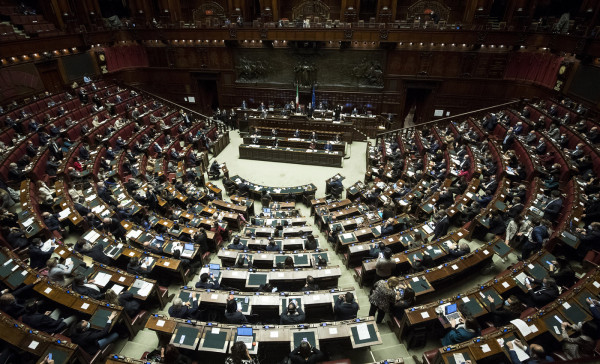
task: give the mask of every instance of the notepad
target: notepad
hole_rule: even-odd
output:
[[[45,295],[46,294],[49,294],[52,290],[52,288],[48,287],[44,290]]]
[[[422,312],[421,315],[423,319],[429,318],[430,316],[428,312]]]
[[[38,341],[32,341],[28,346],[28,348],[33,349],[31,350],[35,350],[38,347],[39,343]]]
[[[481,345],[481,349],[483,353],[486,353],[491,351],[491,349],[488,344],[483,344],[485,345]]]
[[[509,283],[505,281],[505,282],[502,283],[502,286],[505,288],[509,288],[510,284]]]
[[[220,328],[212,328],[211,330],[211,334],[214,334],[215,335],[220,333]]]
[[[368,327],[366,323],[363,323],[356,326],[357,330],[358,337],[361,341],[370,339],[370,335],[368,329]]]
[[[279,336],[279,332],[277,331],[270,331],[270,337],[273,338],[278,338]]]
[[[337,328],[329,328],[329,334],[332,335],[337,335],[338,331]]]

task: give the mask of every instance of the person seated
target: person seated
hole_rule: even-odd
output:
[[[147,260],[145,259],[140,259],[137,257],[132,257],[129,262],[127,266],[127,273],[144,277],[146,277],[148,273],[150,273],[151,269],[152,268],[147,265]]]
[[[454,259],[455,259],[470,253],[470,249],[469,245],[465,242],[463,242],[459,244],[451,243],[447,243],[447,245],[449,249],[449,254],[453,260]]]
[[[73,290],[79,294],[98,300],[102,300],[104,296],[99,287],[93,284],[93,280],[88,281],[84,276],[78,275],[73,281],[72,286]]]
[[[359,309],[359,306],[357,302],[355,302],[354,295],[352,292],[346,292],[346,295],[339,295],[335,303],[334,308],[334,313],[337,320],[346,320],[353,319],[357,317],[357,313]]]
[[[306,320],[306,316],[302,308],[298,306],[298,302],[295,300],[293,300],[288,304],[286,312],[282,313],[280,317],[280,325],[291,324],[298,324],[303,322]]]
[[[544,348],[538,344],[531,344],[528,348],[526,345],[522,344],[520,340],[516,339],[517,340],[508,341],[506,344],[509,350],[509,356],[512,364],[519,364],[523,363],[530,364],[537,364],[541,362],[554,362],[554,359],[550,356],[546,355]],[[514,347],[518,347],[526,353],[530,357],[523,362],[519,359]]]
[[[227,246],[227,249],[240,250],[245,250],[246,248],[246,247],[244,244],[243,245],[239,236],[235,236],[232,242],[232,243]]]
[[[225,364],[258,364],[258,361],[251,357],[248,351],[248,348],[245,343],[241,341],[236,341],[231,347],[231,355],[226,358]]]
[[[90,355],[94,355],[99,349],[103,349],[111,343],[117,340],[119,337],[118,333],[114,332],[109,335],[109,331],[112,325],[112,320],[116,318],[117,314],[117,311],[112,311],[103,330],[90,329],[90,321],[83,320],[76,324],[72,334],[68,337],[71,337],[73,343],[79,345],[79,347]]]
[[[2,291],[2,295],[0,297],[0,309],[4,313],[10,316],[15,319],[17,319],[23,315],[26,311],[24,301],[32,296],[34,292],[33,287],[43,279],[37,278],[32,284],[26,285],[15,290],[11,292],[8,291],[8,289]]]
[[[312,347],[308,341],[302,341],[298,347],[292,351],[289,355],[290,362],[293,364],[315,364],[319,362],[323,362],[326,358],[325,354],[320,351],[319,349]]]
[[[280,262],[278,265],[279,268],[290,269],[294,268],[294,261],[292,257],[291,256],[287,256],[289,257],[286,257],[282,265]]]
[[[424,271],[424,270],[432,268],[435,264],[435,263],[428,251],[424,251],[423,254],[423,258],[419,258],[415,253],[414,258],[413,269],[417,272]]]
[[[280,251],[280,249],[278,245],[277,245],[275,240],[271,237],[270,236],[268,243],[266,247],[266,251]]]
[[[183,303],[182,299],[178,297],[173,300],[173,304],[168,310],[170,317],[184,319],[191,319],[195,315],[198,310],[198,301],[196,298],[196,294],[195,292],[190,295],[190,298],[188,302]]]
[[[373,258],[378,258],[381,253],[385,250],[386,246],[384,242],[380,242],[377,244],[375,244],[370,248],[369,253],[368,255]]]
[[[229,299],[227,300],[226,307],[225,318],[227,323],[231,324],[240,325],[249,323],[246,317],[239,309],[238,311],[238,306],[237,301],[232,297],[234,296],[229,296]]]
[[[59,309],[52,311],[46,311],[43,313],[39,313],[40,301],[32,301],[25,306],[25,313],[21,316],[21,321],[35,330],[39,330],[51,334],[59,333],[73,324],[76,320],[76,316],[71,316],[67,318],[61,318]]]
[[[574,285],[577,279],[573,270],[569,264],[567,259],[562,256],[557,256],[556,260],[552,261],[549,267],[549,277],[554,279],[558,286],[566,287],[570,287]]]
[[[389,218],[382,224],[381,229],[381,237],[386,236],[394,233],[394,226],[395,222],[394,218]]]
[[[561,323],[562,348],[568,360],[572,360],[590,357],[594,354],[595,342],[595,336],[597,338],[598,328],[594,322],[580,322],[576,324],[571,324],[565,321]],[[568,329],[573,331],[577,334],[572,337],[567,332]]]
[[[496,309],[496,303],[491,295],[487,295],[487,299],[489,302],[489,310],[492,316],[492,321],[495,327],[500,327],[509,324],[513,320],[519,318],[525,307],[521,301],[517,297],[513,295],[510,296],[504,301],[502,306]]]
[[[207,273],[202,273],[200,277],[200,280],[196,283],[195,287],[197,288],[206,289],[212,289],[216,290],[220,289],[220,285],[218,281],[214,279],[214,277],[212,273],[210,275]]]
[[[319,290],[319,286],[318,285],[315,281],[314,277],[310,275],[308,275],[306,279],[306,282],[304,287],[302,287],[301,291],[315,291]]]
[[[134,297],[133,293],[123,290],[117,295],[112,289],[108,289],[105,294],[104,300],[114,305],[122,306],[128,317],[132,318],[136,316],[140,310],[141,305],[139,301]]]
[[[102,244],[96,244],[92,246],[90,243],[82,239],[81,239],[75,244],[74,249],[75,251],[87,256],[91,258],[95,261],[102,264],[109,265],[112,263],[111,258],[107,256],[104,252],[104,248]]]
[[[528,277],[525,285],[528,291],[526,295],[522,297],[522,301],[529,307],[542,307],[549,303],[554,301],[559,295],[559,290],[554,279],[552,278],[546,277],[541,280]],[[533,289],[533,284],[540,286]]]
[[[442,338],[441,342],[443,346],[453,345],[461,343],[471,339],[479,335],[480,333],[480,327],[478,323],[474,318],[469,316],[465,320],[464,324],[460,323],[456,320],[450,320],[450,322],[452,329]]]
[[[51,258],[46,263],[48,270],[49,268],[48,275],[49,281],[50,281],[63,286],[67,285],[71,279],[67,279],[67,276],[70,276],[74,268],[73,262],[68,258],[65,260],[65,264],[58,264],[58,258]]]

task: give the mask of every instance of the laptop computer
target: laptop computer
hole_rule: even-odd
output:
[[[448,321],[453,320],[457,320],[460,318],[460,314],[458,311],[456,302],[452,304],[448,305],[445,308],[445,315],[444,315]]]
[[[252,349],[253,337],[253,329],[250,327],[241,327],[237,328],[237,341],[241,341],[245,343],[248,349]]]
[[[210,263],[209,266],[209,272],[211,275],[212,273],[214,277],[218,277],[220,273],[220,264],[216,264]]]
[[[181,253],[181,256],[186,257],[191,257],[194,251],[194,244],[190,243],[185,243],[184,245],[184,249]]]

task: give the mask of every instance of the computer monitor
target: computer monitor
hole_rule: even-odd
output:
[[[190,243],[186,243],[184,246],[184,250],[188,250],[193,251],[194,249],[194,244]]]
[[[270,208],[263,208],[263,212],[267,214],[269,214],[271,210]]]
[[[252,327],[240,327],[238,328],[237,329],[237,335],[240,336],[253,336],[253,331]]]
[[[209,264],[209,269],[212,270],[220,270],[220,264],[211,264],[213,263]]]
[[[448,315],[453,313],[457,311],[457,304],[455,303],[453,304],[451,304],[447,306],[446,305],[445,312]]]

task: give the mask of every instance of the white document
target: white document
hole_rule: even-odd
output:
[[[49,294],[52,290],[52,289],[51,287],[47,287],[44,291],[45,294]]]
[[[508,288],[510,285],[509,283],[505,281],[505,282],[502,283],[502,285],[504,288]]]
[[[423,319],[426,319],[430,317],[429,313],[425,311],[426,312],[422,312],[421,315]]]
[[[157,327],[164,327],[165,323],[165,321],[163,320],[158,320],[156,324]]]
[[[422,227],[422,228],[427,234],[431,234],[433,231],[433,230],[428,224],[424,224]]]
[[[523,362],[529,359],[531,357],[517,345],[514,343],[514,339],[513,341],[513,349],[515,352],[518,358],[521,362]]]
[[[336,335],[338,332],[337,328],[329,328],[329,334],[332,335]]]
[[[279,336],[279,332],[275,330],[271,331],[270,332],[270,337],[273,338],[278,338]]]
[[[370,338],[370,335],[368,331],[368,327],[366,323],[363,323],[356,326],[359,340],[366,340]]]
[[[220,328],[212,328],[211,330],[211,334],[215,334],[215,335],[220,333]]]
[[[148,296],[153,286],[154,285],[148,282],[145,282],[143,286],[139,289],[138,294],[138,295],[143,296]]]
[[[118,285],[113,285],[111,289],[113,291],[117,294],[119,294],[122,290],[123,292],[124,286]]]
[[[452,355],[456,363],[465,363],[465,359],[463,354],[461,353],[456,353]]]
[[[519,319],[516,319],[509,322],[516,326],[523,336],[526,336],[532,333],[529,326],[523,320]]]
[[[94,279],[94,282],[98,285],[103,287],[107,285],[113,275],[102,272],[99,272]]]
[[[486,353],[491,351],[491,349],[488,344],[483,344],[485,345],[481,345],[481,349],[483,353]]]
[[[521,272],[515,278],[517,281],[523,285],[527,284],[526,283],[525,280],[527,276],[525,273]]]
[[[33,349],[31,350],[35,350],[38,347],[39,343],[38,341],[32,341],[28,346],[28,348]]]
[[[87,310],[85,309],[89,308],[89,303],[83,303],[81,307],[81,309]]]
[[[64,219],[68,217],[71,212],[70,208],[67,208],[67,209],[60,211],[59,214],[60,219]]]

